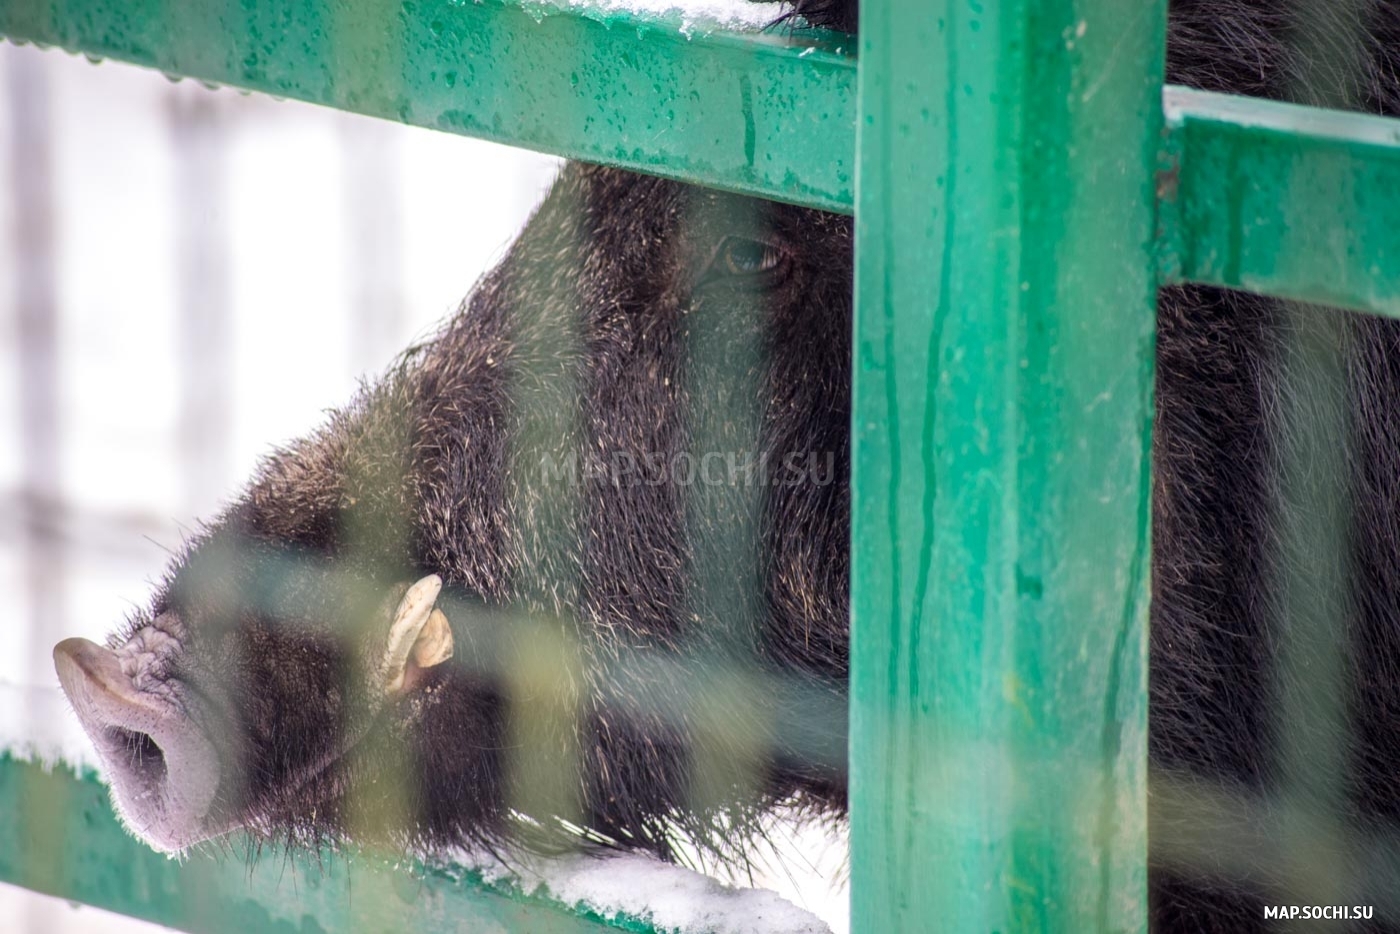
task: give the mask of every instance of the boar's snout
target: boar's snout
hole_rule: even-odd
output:
[[[159,849],[174,853],[217,834],[207,821],[220,775],[219,762],[211,742],[169,693],[140,687],[118,653],[81,638],[65,639],[54,648],[55,667],[63,689],[105,765],[120,812],[131,828]]]

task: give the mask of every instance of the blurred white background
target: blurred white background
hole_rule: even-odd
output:
[[[448,315],[521,227],[557,170],[557,159],[305,105],[170,81],[153,72],[0,42],[0,620],[0,744],[34,736],[73,738],[61,704],[18,702],[57,690],[49,653],[55,640],[76,634],[99,640],[133,607],[144,603],[184,530],[235,492],[264,450],[309,430],[410,343]],[[0,885],[0,930],[11,932],[156,930],[147,925]]]

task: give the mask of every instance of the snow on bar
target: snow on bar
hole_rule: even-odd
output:
[[[722,27],[734,31],[753,31],[765,29],[790,11],[790,3],[750,2],[746,0],[568,0],[569,6],[585,13],[590,10],[610,12],[628,12],[664,19],[679,17],[688,27],[710,25]]]
[[[509,866],[491,858],[462,854],[458,862],[479,872],[486,882],[514,884],[527,894],[546,895],[573,909],[591,911],[606,918],[627,917],[647,921],[655,930],[680,934],[830,934],[832,928],[815,915],[787,901],[771,890],[730,887],[708,876],[640,854],[616,853],[601,855],[578,854],[560,858],[511,860]]]
[[[171,17],[167,0],[67,0],[58,18],[42,3],[0,3],[0,35],[133,63],[212,84],[252,90],[720,189],[849,214],[854,201],[855,59],[847,37],[820,30],[763,29],[785,13],[782,4],[709,1],[693,5],[672,0],[607,0],[585,4],[559,0],[290,0],[283,4],[236,4],[226,0],[181,0],[179,17]]]

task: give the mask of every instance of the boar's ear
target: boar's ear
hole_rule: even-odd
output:
[[[391,624],[384,655],[377,672],[379,687],[390,697],[401,695],[412,685],[412,672],[436,666],[453,655],[453,640],[446,616],[434,606],[443,583],[436,574],[421,579],[409,588],[399,603]]]

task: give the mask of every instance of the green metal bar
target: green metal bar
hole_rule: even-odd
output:
[[[859,90],[853,488],[851,810],[852,920],[856,931],[1120,931],[1146,928],[1146,625],[1149,588],[1149,451],[1153,377],[1155,268],[1153,175],[1158,155],[1165,2],[1139,3],[1127,17],[1119,0],[938,1],[916,15],[906,6],[872,0],[862,7]]]
[[[549,2],[424,0],[298,0],[273,7],[226,0],[13,0],[0,6],[0,35],[140,64],[181,75],[799,204],[847,213],[853,209],[855,63],[834,35],[801,37],[697,30],[688,37],[678,21]],[[1158,180],[1164,207],[1161,235],[1166,277],[1387,314],[1400,314],[1400,268],[1388,229],[1400,191],[1395,121],[1171,88],[1165,94],[1172,162]],[[1340,166],[1353,183],[1345,200],[1309,179],[1334,177]]]
[[[0,35],[121,60],[209,82],[277,95],[783,201],[848,212],[852,203],[855,67],[836,34],[790,36],[685,29],[680,21],[613,10],[603,12],[554,0],[293,0],[274,4],[221,0],[6,0],[0,4]]]
[[[1224,286],[1304,302],[1400,316],[1400,242],[1395,225],[1400,215],[1400,120],[1208,93],[1172,87],[1164,95],[1170,159],[1160,178],[1165,273],[1170,279]]]
[[[110,807],[108,789],[90,773],[80,778],[63,766],[51,771],[0,753],[0,862],[0,881],[198,934],[241,934],[263,932],[318,934],[325,931],[386,932],[528,931],[543,934],[580,934],[610,931],[649,932],[655,929],[643,919],[625,916],[605,918],[590,910],[573,908],[542,897],[523,894],[506,883],[485,882],[479,874],[393,863],[367,855],[266,852],[249,866],[239,853],[195,854],[177,862],[152,851],[122,829]]]
[[[834,35],[801,37],[699,30],[688,36],[677,21],[549,2],[424,0],[297,0],[274,7],[223,0],[14,0],[0,5],[0,35],[127,61],[181,75],[824,209],[850,213],[853,203],[855,64]],[[1400,125],[1396,121],[1168,87],[1165,96],[1171,163],[1161,174],[1163,265],[1168,279],[1229,286],[1276,296],[1388,314],[1400,313],[1400,266],[1388,227],[1400,197]],[[1352,181],[1347,199],[1310,181],[1340,172]]]

